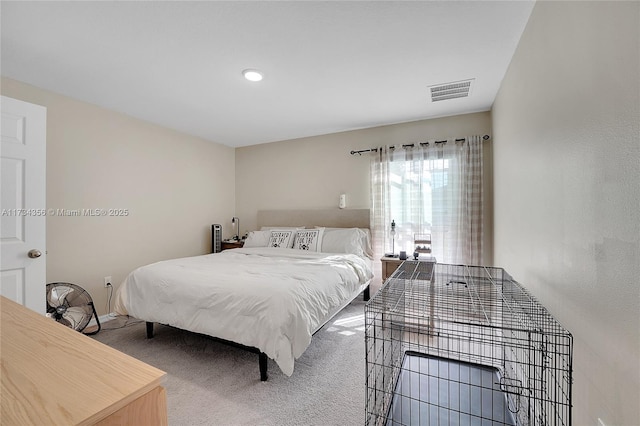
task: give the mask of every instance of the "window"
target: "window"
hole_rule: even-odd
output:
[[[450,141],[425,147],[381,148],[373,156],[371,167],[372,191],[371,195],[374,220],[374,242],[378,253],[398,252],[402,250],[413,254],[415,234],[431,234],[433,254],[439,262],[479,264],[481,256],[482,230],[482,161],[481,138],[474,137],[465,142]],[[390,224],[393,219],[396,224],[396,232],[394,240],[390,235]]]

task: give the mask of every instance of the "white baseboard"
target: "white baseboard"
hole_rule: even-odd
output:
[[[113,313],[106,314],[98,317],[100,324],[103,324],[107,322],[116,318],[116,314],[112,312]],[[97,323],[94,316],[92,319],[86,327],[97,326]]]

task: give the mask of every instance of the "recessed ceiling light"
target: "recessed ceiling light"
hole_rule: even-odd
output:
[[[246,79],[253,82],[257,82],[262,80],[263,76],[261,72],[257,70],[253,69],[246,69],[242,71],[242,73]]]

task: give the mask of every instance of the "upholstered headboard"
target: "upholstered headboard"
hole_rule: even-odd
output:
[[[350,228],[370,228],[370,209],[319,209],[317,210],[260,210],[257,214],[257,221],[258,229],[263,226],[302,226],[311,227],[316,226]]]

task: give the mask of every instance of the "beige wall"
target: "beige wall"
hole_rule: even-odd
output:
[[[47,282],[64,281],[79,284],[91,294],[100,316],[106,313],[107,291],[103,286],[103,277],[110,275],[117,286],[130,271],[142,265],[164,259],[207,253],[211,249],[210,224],[229,222],[233,215],[234,195],[234,149],[180,133],[9,79],[3,78],[1,90],[4,95],[47,107],[47,208],[65,209],[124,208],[130,211],[128,217],[47,217]],[[230,222],[224,231],[231,235]]]
[[[347,208],[370,208],[369,155],[350,155],[350,150],[358,150],[385,145],[395,145],[451,137],[491,134],[491,120],[489,112],[483,112],[379,127],[239,148],[236,151],[236,211],[241,220],[242,233],[256,228],[256,211],[264,209],[303,209],[338,208],[339,194],[346,193]],[[486,213],[485,218],[486,253],[485,264],[491,264],[492,245],[491,241],[492,233],[492,165],[491,142],[485,142],[484,147],[487,160],[485,164],[486,177],[485,192]]]
[[[640,18],[640,2],[537,2],[493,107],[495,206],[495,261],[528,287],[574,336],[574,425],[598,425],[598,419],[608,425],[636,425],[640,423],[640,91]]]

